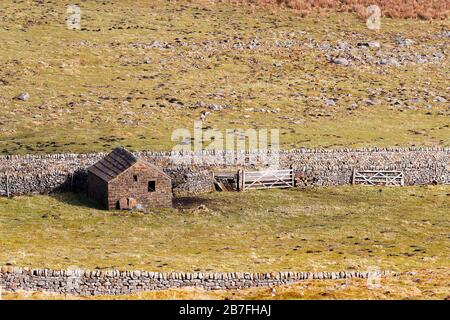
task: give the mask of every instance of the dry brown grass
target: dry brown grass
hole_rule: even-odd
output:
[[[266,0],[229,0],[233,3],[247,3],[252,5],[275,6],[279,6],[299,11],[301,15],[305,15],[311,12],[349,12],[356,13],[359,17],[364,18],[368,16],[367,7],[371,5],[379,5],[383,17],[394,18],[421,19],[444,19],[449,16],[450,4],[449,0],[356,0]]]

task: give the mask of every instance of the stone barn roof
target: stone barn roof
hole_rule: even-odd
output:
[[[122,147],[118,147],[102,159],[93,165],[88,168],[88,171],[94,174],[103,180],[107,181],[107,182],[113,179],[136,163],[139,159],[132,154],[132,153]]]

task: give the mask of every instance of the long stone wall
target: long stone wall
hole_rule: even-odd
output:
[[[230,155],[224,152],[206,151],[200,153],[140,152],[135,154],[161,167],[172,177],[174,193],[180,195],[190,195],[213,190],[212,172],[218,170],[257,169],[262,168],[277,161],[281,168],[295,168],[298,186],[324,186],[341,185],[350,183],[353,169],[362,169],[400,170],[404,173],[405,185],[450,184],[450,148],[412,148],[373,148],[328,150],[318,149],[302,149],[278,152],[276,158],[269,158],[274,155],[266,151],[245,153],[238,153],[231,156],[237,161],[230,161],[231,164],[224,164],[224,158],[230,159]],[[103,157],[105,153],[94,153],[92,154],[64,154],[9,156],[0,156],[0,195],[18,195],[49,192],[60,189],[84,189],[86,181],[86,168]],[[188,158],[192,159],[193,164],[182,163]]]
[[[213,272],[207,273],[196,272],[192,273],[173,272],[165,273],[138,271],[96,270],[97,271],[75,270],[30,269],[11,267],[0,267],[0,287],[5,291],[43,291],[61,294],[82,295],[112,295],[129,294],[147,291],[163,290],[172,288],[195,287],[210,290],[240,289],[254,287],[281,285],[295,283],[303,280],[314,279],[338,279],[379,277],[391,275],[396,277],[396,273],[383,271],[375,272],[361,272],[357,271],[335,272],[287,272],[253,273],[232,272],[226,273]]]

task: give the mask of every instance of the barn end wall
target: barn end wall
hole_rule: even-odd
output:
[[[403,172],[406,185],[450,184],[450,148],[440,148],[412,147],[410,148],[373,148],[329,150],[319,149],[301,149],[289,151],[280,151],[279,156],[279,167],[284,168],[294,167],[298,186],[328,186],[350,184],[353,169],[369,169],[398,170]],[[86,168],[102,158],[106,153],[95,153],[91,154],[64,154],[9,156],[0,156],[0,195],[20,195],[36,193],[45,193],[61,189],[66,190],[86,190],[86,183],[87,179]],[[212,177],[212,172],[220,170],[235,170],[239,168],[252,169],[265,168],[260,164],[229,165],[225,167],[222,163],[223,153],[206,151],[201,153],[191,154],[193,158],[203,160],[203,164],[187,165],[178,165],[181,159],[185,158],[186,154],[166,152],[138,152],[134,154],[150,162],[159,166],[172,178],[172,184],[174,195],[179,196],[188,196],[213,190]],[[268,153],[262,152],[250,154],[262,158]]]
[[[108,208],[111,210],[116,209],[117,204],[124,195],[136,199],[138,204],[142,205],[144,208],[159,207],[172,207],[172,188],[170,179],[161,171],[150,168],[141,162],[138,162],[127,169],[109,182],[108,187]],[[156,181],[156,190],[153,192],[148,192],[148,181]],[[134,176],[138,180],[134,181]]]

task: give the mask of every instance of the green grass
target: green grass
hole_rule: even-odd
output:
[[[449,186],[382,188],[347,186],[343,187],[300,190],[283,190],[213,193],[197,198],[178,200],[176,208],[156,211],[148,215],[115,211],[111,212],[99,210],[81,196],[69,194],[57,194],[50,196],[17,197],[10,199],[0,198],[0,265],[7,264],[32,267],[64,268],[73,267],[93,269],[100,268],[136,269],[156,271],[272,271],[295,270],[302,271],[365,270],[372,267],[398,271],[413,271],[419,269],[448,268],[449,247]],[[197,209],[203,203],[207,209]]]
[[[179,127],[191,129],[202,110],[190,109],[197,101],[235,105],[236,109],[213,112],[203,124],[221,130],[228,128],[276,128],[281,130],[280,140],[283,148],[304,147],[449,145],[448,110],[445,103],[436,103],[432,100],[438,95],[445,96],[448,84],[448,59],[441,63],[389,68],[363,66],[344,68],[329,64],[322,53],[314,49],[282,50],[268,48],[251,51],[214,48],[212,52],[190,46],[166,50],[133,48],[132,43],[149,43],[154,40],[173,43],[176,38],[190,44],[240,37],[245,42],[256,37],[262,42],[290,39],[286,34],[294,32],[293,40],[305,42],[310,38],[318,42],[377,40],[388,50],[397,51],[393,43],[397,32],[421,44],[413,50],[419,52],[444,41],[429,36],[449,28],[449,21],[384,20],[379,34],[366,29],[365,22],[350,14],[313,15],[303,18],[290,11],[272,12],[261,8],[253,12],[247,7],[218,4],[154,1],[93,1],[81,3],[83,32],[67,30],[65,26],[65,7],[61,4],[17,2],[3,0],[0,15],[0,142],[0,154],[105,151],[120,143],[133,150],[167,150],[172,149],[171,132]],[[13,101],[13,97],[25,90],[32,96],[28,102]],[[319,98],[339,97],[336,106],[327,108]],[[248,112],[248,108],[280,109],[279,113]],[[394,108],[386,100],[388,94],[403,103]],[[362,102],[369,98],[379,100],[378,106],[368,107]],[[356,110],[348,110],[352,103],[359,105]],[[283,67],[274,67],[274,62],[283,62]],[[410,102],[413,97],[422,98],[420,102]],[[184,105],[170,102],[174,97]]]

